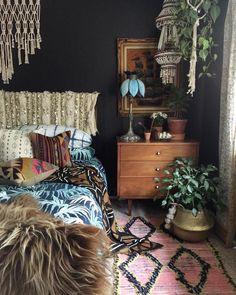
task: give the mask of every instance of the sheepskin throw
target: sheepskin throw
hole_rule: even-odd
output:
[[[12,49],[17,47],[18,53],[18,61],[19,65],[22,64],[22,49],[24,53],[24,63],[29,64],[29,54],[35,54],[35,50],[36,48],[40,49],[41,36],[40,35],[40,0],[0,0],[0,23],[1,21],[0,40],[1,45],[0,48],[0,71],[2,75],[2,79],[4,83],[8,84],[11,79],[13,74],[14,74],[13,57]]]
[[[109,251],[109,243],[104,231],[95,227],[89,225],[75,224],[65,224],[61,221],[39,210],[38,205],[35,199],[28,195],[14,198],[9,204],[0,204],[0,290],[1,295],[83,295],[88,294],[99,295],[112,295],[112,289],[109,282],[110,276],[108,263]]]
[[[58,92],[11,92],[0,91],[0,128],[14,128],[21,125],[28,124],[32,125],[45,124],[49,125],[52,124],[63,125],[80,129],[90,134],[95,135],[97,131],[96,118],[96,110],[95,108],[99,92],[87,93],[78,93],[70,91],[60,93]]]

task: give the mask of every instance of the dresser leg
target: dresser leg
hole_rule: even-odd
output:
[[[128,199],[128,215],[131,216],[132,210],[132,200]]]

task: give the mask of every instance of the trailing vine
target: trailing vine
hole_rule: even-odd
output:
[[[213,37],[213,28],[216,21],[220,14],[220,8],[218,4],[218,0],[179,0],[177,10],[177,18],[179,21],[178,29],[179,43],[179,48],[184,59],[190,61],[190,65],[188,77],[189,77],[189,89],[188,93],[193,94],[195,90],[196,70],[197,60],[201,61],[202,68],[198,76],[199,78],[203,76],[212,77],[215,75],[211,73],[210,68],[211,64],[217,59],[217,53],[215,52],[216,44]]]

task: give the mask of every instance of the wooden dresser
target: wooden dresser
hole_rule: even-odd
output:
[[[117,196],[123,199],[128,199],[128,212],[131,216],[132,204],[132,199],[148,199],[156,197],[163,197],[160,191],[160,182],[158,182],[156,178],[162,179],[163,173],[169,163],[178,157],[192,157],[195,163],[198,163],[199,143],[194,141],[174,142],[176,141],[164,142],[151,142],[141,141],[133,143],[131,142],[122,142],[118,140],[118,152],[117,175]]]

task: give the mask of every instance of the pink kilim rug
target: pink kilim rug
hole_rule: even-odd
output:
[[[154,226],[141,217],[135,217],[130,220],[126,217],[117,216],[119,224],[129,230],[138,237],[149,236],[151,240],[162,244],[163,248],[159,249],[140,255],[136,253],[129,255],[120,254],[116,256],[114,265],[115,277],[115,295],[131,295],[138,294],[147,295],[151,294],[155,295],[185,295],[190,294],[219,295],[228,295],[235,294],[236,287],[226,272],[218,254],[209,242],[193,243],[183,243],[177,240],[160,230],[156,230]]]

